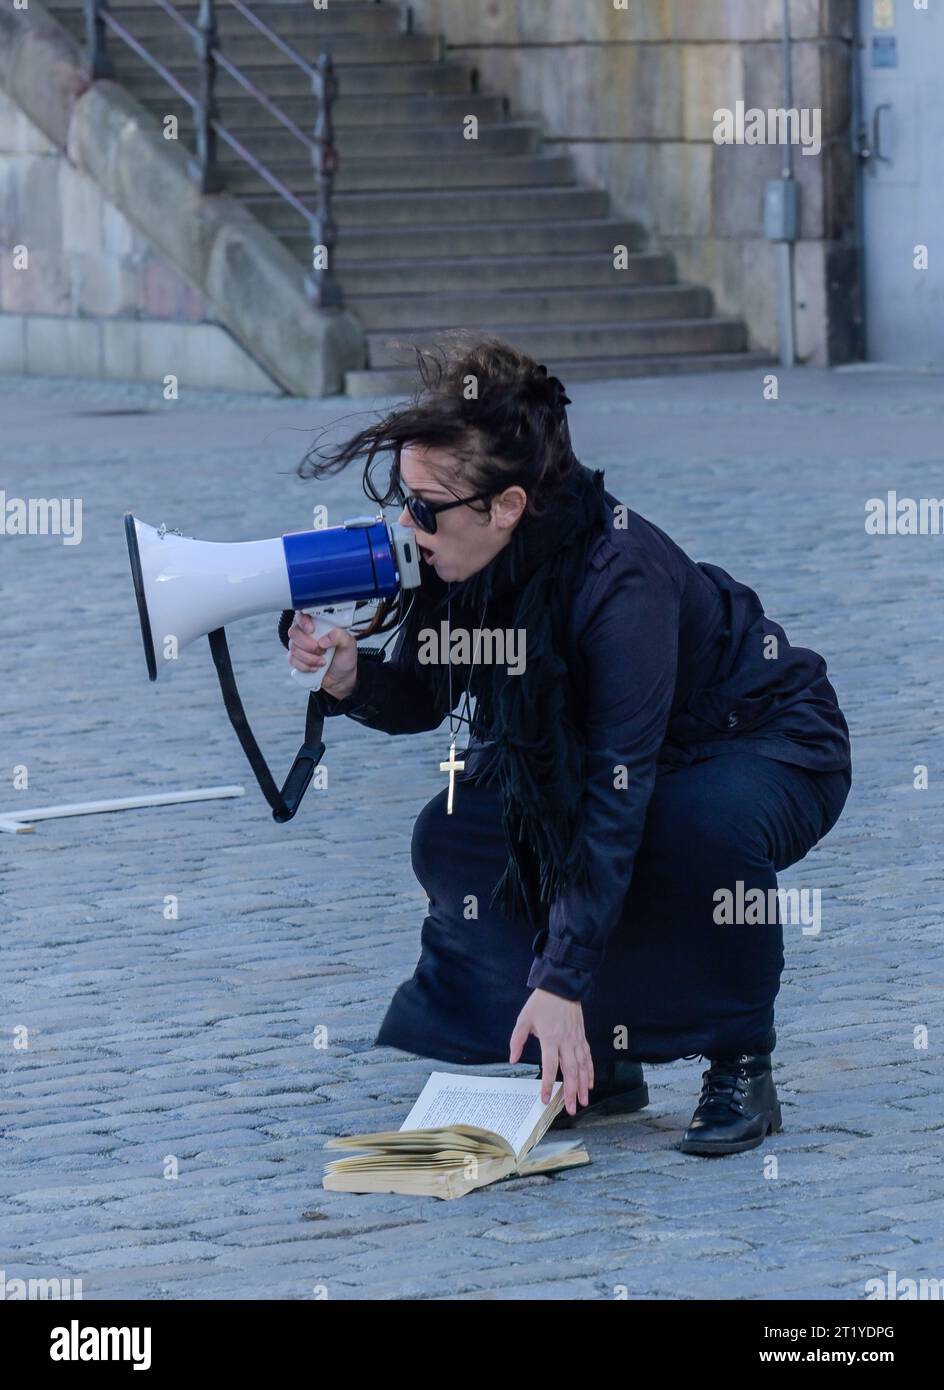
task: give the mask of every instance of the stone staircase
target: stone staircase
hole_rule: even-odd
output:
[[[510,116],[505,98],[478,90],[475,70],[444,59],[441,38],[412,33],[409,8],[384,1],[332,0],[324,11],[303,0],[259,3],[252,7],[311,64],[326,44],[333,53],[340,88],[334,112],[339,159],[334,205],[338,234],[334,265],[347,305],[365,329],[369,367],[346,375],[346,389],[354,396],[406,393],[416,384],[410,343],[428,343],[443,329],[478,329],[499,333],[568,381],[750,366],[769,357],[749,352],[744,323],[714,315],[710,290],[678,281],[671,256],[647,250],[641,226],[611,215],[609,193],[577,183],[571,156],[544,150],[539,122]],[[303,130],[311,130],[316,109],[303,72],[223,0],[219,8],[222,47],[232,61]],[[307,205],[313,205],[313,177],[307,151],[227,74],[219,72],[218,95],[222,122]],[[200,71],[190,39],[152,0],[113,0],[112,13],[190,92],[199,93]],[[308,229],[299,215],[221,140],[228,190],[305,262],[312,254]],[[112,34],[107,38],[117,78],[157,119],[177,115],[181,140],[193,146],[191,109],[146,63]],[[59,0],[46,6],[79,40],[84,38],[82,0]],[[463,122],[471,113],[479,122],[479,139],[464,139]],[[613,267],[617,245],[628,248],[626,268]],[[182,3],[177,9],[194,24],[198,6]]]

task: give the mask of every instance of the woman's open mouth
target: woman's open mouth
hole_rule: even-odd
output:
[[[422,559],[428,564],[432,563],[433,552],[429,549],[419,544],[418,546]]]

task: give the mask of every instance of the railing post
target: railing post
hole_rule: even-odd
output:
[[[93,80],[113,78],[114,74],[114,67],[107,50],[106,31],[103,13],[107,8],[107,0],[84,0],[87,52],[89,75]]]
[[[311,222],[313,262],[305,283],[310,300],[319,308],[340,307],[343,301],[342,291],[333,269],[334,250],[337,240],[337,228],[333,218],[332,198],[334,177],[338,164],[333,121],[333,104],[339,88],[330,51],[321,51],[315,69],[314,92],[319,104],[318,114],[313,134],[316,147],[313,157],[316,192],[316,206]]]
[[[223,189],[223,179],[218,164],[217,135],[213,122],[219,117],[215,93],[217,69],[214,51],[218,45],[218,32],[215,0],[201,0],[196,25],[200,35],[195,42],[201,66],[199,106],[195,114],[196,124],[196,171],[202,193],[216,193]]]

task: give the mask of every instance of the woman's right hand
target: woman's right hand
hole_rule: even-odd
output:
[[[325,666],[325,650],[335,647],[334,656],[329,669],[323,677],[321,688],[336,699],[343,699],[352,692],[356,681],[358,652],[356,638],[344,627],[335,627],[319,639],[314,635],[315,621],[310,615],[296,611],[294,623],[288,630],[289,644],[288,660],[291,666],[307,675]]]

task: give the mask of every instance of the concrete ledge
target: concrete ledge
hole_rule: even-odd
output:
[[[0,313],[0,373],[122,380],[153,381],[157,390],[163,390],[165,376],[176,376],[180,393],[188,388],[229,390],[282,395],[281,387],[259,367],[225,329],[218,324],[115,318],[79,318],[56,315]]]
[[[81,52],[68,33],[34,0],[27,10],[0,9],[0,82],[14,101],[75,166],[90,175],[102,191],[190,283],[207,297],[220,321],[265,374],[291,395],[322,396],[342,392],[345,372],[366,365],[366,342],[358,321],[347,311],[317,311],[304,293],[304,269],[271,232],[254,220],[243,206],[225,194],[202,196],[189,173],[189,154],[176,142],[164,140],[158,123],[122,86],[111,82],[88,83]]]

